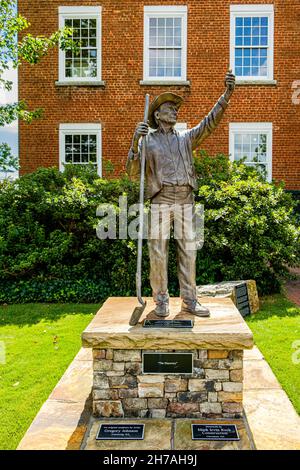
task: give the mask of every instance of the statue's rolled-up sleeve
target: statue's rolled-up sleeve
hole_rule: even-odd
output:
[[[139,151],[136,153],[133,152],[132,148],[130,149],[127,160],[126,167],[126,171],[130,178],[134,179],[133,180],[138,178],[140,174],[140,152],[141,150],[139,145]]]
[[[217,127],[221,120],[228,105],[228,103],[222,95],[218,101],[209,113],[198,125],[187,131],[187,136],[190,138],[193,150],[197,148]]]

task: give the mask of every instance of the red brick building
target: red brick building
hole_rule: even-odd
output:
[[[300,0],[181,0],[177,1],[121,0],[18,0],[19,10],[32,23],[29,32],[35,35],[48,35],[64,24],[74,27],[74,38],[81,39],[81,51],[76,55],[71,52],[53,51],[37,66],[23,65],[19,73],[19,96],[32,107],[44,107],[44,117],[30,125],[20,123],[20,154],[21,174],[30,172],[41,166],[63,166],[66,162],[83,163],[91,161],[97,165],[99,174],[105,173],[106,162],[112,161],[115,175],[123,171],[135,124],[143,118],[144,96],[147,91],[153,97],[169,89],[186,98],[179,114],[179,121],[182,128],[194,126],[208,112],[224,90],[224,75],[230,64],[237,77],[237,88],[221,125],[213,135],[205,141],[204,148],[211,154],[222,152],[236,159],[246,156],[249,164],[262,166],[268,170],[268,179],[284,180],[288,189],[300,191]]]

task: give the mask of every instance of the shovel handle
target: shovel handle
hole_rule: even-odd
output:
[[[145,149],[145,137],[142,138],[141,159],[140,183],[139,204],[139,221],[138,244],[137,269],[136,274],[136,287],[137,297],[140,303],[144,305],[145,303],[142,298],[141,288],[142,266],[142,248],[143,240],[144,218],[144,191],[145,169],[146,158]],[[148,121],[150,95],[146,94],[145,98],[144,117],[144,122]]]

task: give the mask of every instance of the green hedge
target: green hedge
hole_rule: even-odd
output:
[[[120,194],[127,194],[129,205],[138,201],[138,184],[125,177],[110,180],[98,178],[90,167],[82,169],[72,165],[62,174],[56,169],[40,169],[13,182],[4,181],[0,186],[0,303],[12,303],[37,301],[54,302],[97,302],[111,295],[135,295],[136,244],[133,240],[98,240],[95,230],[99,220],[96,215],[96,209],[99,203],[114,203],[117,207]],[[197,284],[247,277],[256,279],[260,292],[267,293],[277,291],[287,270],[286,266],[299,263],[299,232],[293,214],[294,202],[281,185],[275,185],[264,182],[262,176],[242,164],[232,164],[226,156],[210,157],[203,153],[194,156],[200,187],[195,199],[205,205],[205,247],[198,253],[197,266]],[[178,294],[175,245],[171,243],[169,275],[170,292],[173,296]],[[143,265],[143,295],[152,295],[148,279],[149,266],[147,246],[145,242]]]

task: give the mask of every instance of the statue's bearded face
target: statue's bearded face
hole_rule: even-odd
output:
[[[174,103],[170,102],[166,102],[162,104],[161,104],[157,111],[155,113],[155,117],[157,121],[157,122],[161,122],[164,124],[172,125],[173,126],[175,125],[177,121],[178,109],[176,105]]]

